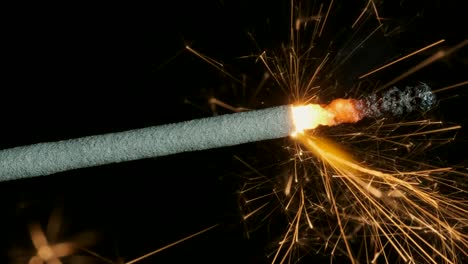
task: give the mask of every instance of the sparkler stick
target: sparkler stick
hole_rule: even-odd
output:
[[[0,152],[0,181],[51,174],[68,170],[120,162],[167,155],[183,152],[207,149],[240,144],[255,141],[284,137],[288,135],[293,129],[289,106],[281,106],[262,110],[246,112],[188,121],[180,123],[158,126],[102,135],[86,137],[63,141],[43,143],[4,150]]]
[[[431,106],[434,100],[428,85],[422,84],[421,87],[407,89],[403,92],[395,88],[386,93],[379,99],[374,95],[361,100],[351,99],[336,99],[327,105],[311,104],[300,106],[287,105],[260,110],[225,115],[171,124],[102,135],[86,137],[63,141],[43,143],[27,146],[13,148],[0,151],[0,181],[4,181],[50,174],[75,169],[174,154],[184,152],[231,146],[251,142],[293,136],[305,130],[313,129],[320,125],[332,126],[344,123],[354,123],[367,116],[377,116],[387,112],[399,114],[405,110],[410,111],[417,106],[424,108]]]

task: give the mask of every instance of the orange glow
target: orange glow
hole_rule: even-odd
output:
[[[320,125],[327,126],[333,126],[344,123],[356,123],[364,117],[363,113],[358,109],[357,105],[360,101],[353,99],[343,99],[339,98],[334,100],[327,105],[313,104],[294,106],[292,108],[293,119],[295,128],[292,137],[302,133],[306,130],[314,129]]]
[[[352,99],[343,99],[339,98],[334,100],[330,103],[323,107],[334,114],[333,125],[337,125],[343,123],[355,123],[361,120],[364,116],[362,112],[357,108],[358,100]]]

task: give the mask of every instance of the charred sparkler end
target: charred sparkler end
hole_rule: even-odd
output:
[[[293,106],[292,111],[295,129],[291,136],[294,136],[304,131],[313,129],[320,125],[325,126],[333,126],[345,123],[355,123],[366,117],[379,117],[388,114],[396,116],[417,110],[422,111],[428,111],[435,105],[436,101],[435,96],[428,85],[423,82],[418,85],[413,87],[408,87],[402,91],[394,87],[380,95],[372,94],[362,99],[345,99],[339,98],[332,101],[328,104],[313,104],[297,106]]]
[[[435,95],[432,92],[430,87],[424,83],[420,83],[419,85],[412,87],[407,87],[403,90],[399,90],[396,86],[383,93],[380,97],[376,94],[372,94],[359,101],[358,107],[365,117],[379,117],[388,114],[396,116],[417,110],[425,112],[431,109],[435,105],[436,101]]]

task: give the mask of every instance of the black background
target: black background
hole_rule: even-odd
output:
[[[288,103],[288,99],[273,83],[253,97],[251,92],[242,93],[238,84],[220,71],[184,49],[185,45],[224,63],[226,71],[237,77],[247,76],[247,85],[257,86],[265,68],[253,59],[238,58],[278,48],[288,40],[289,1],[211,1],[165,1],[143,6],[74,4],[5,6],[7,21],[2,27],[2,80],[0,100],[1,121],[0,148],[79,137],[211,116],[207,100],[213,96],[236,106],[257,107]],[[287,139],[254,144],[72,171],[44,177],[0,183],[1,241],[2,252],[10,256],[19,250],[32,250],[26,224],[37,220],[45,226],[54,208],[61,208],[62,233],[59,240],[64,241],[84,231],[93,231],[99,238],[90,249],[118,264],[119,257],[127,261],[212,225],[219,224],[215,229],[149,258],[141,263],[203,262],[208,263],[268,263],[267,253],[271,253],[274,240],[264,231],[246,238],[238,201],[238,192],[244,181],[242,173],[249,170],[232,157],[236,155],[248,158],[254,157],[262,164],[274,163],[288,158],[281,147]],[[394,1],[382,5],[381,14],[391,26],[401,25],[400,31],[385,41],[389,49],[372,42],[347,65],[341,67],[342,83],[352,85],[356,76],[394,56],[405,54],[443,38],[446,42],[434,50],[419,55],[373,78],[387,81],[428,56],[436,50],[456,45],[467,37],[466,20],[461,1]],[[424,81],[438,88],[467,80],[467,47],[423,70],[408,79]],[[433,116],[448,122],[466,124],[466,85],[438,95],[441,100]],[[323,41],[336,37],[334,33],[349,26],[350,19],[358,14],[367,1],[357,4],[336,3],[336,12]],[[458,165],[466,159],[465,129],[461,129],[455,143],[441,149],[437,156],[441,159]],[[328,262],[330,257],[313,255],[304,259]],[[338,54],[342,43],[338,42],[334,55]],[[86,260],[100,263],[94,257]],[[337,263],[346,259],[338,256]]]

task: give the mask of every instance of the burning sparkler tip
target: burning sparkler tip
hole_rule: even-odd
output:
[[[295,129],[291,135],[291,136],[295,137],[299,134],[304,133],[304,131],[314,129],[319,126],[333,126],[345,123],[355,123],[362,119],[365,115],[361,112],[359,106],[361,101],[353,99],[346,99],[338,98],[326,105],[316,104],[300,105],[292,107],[292,112]]]

